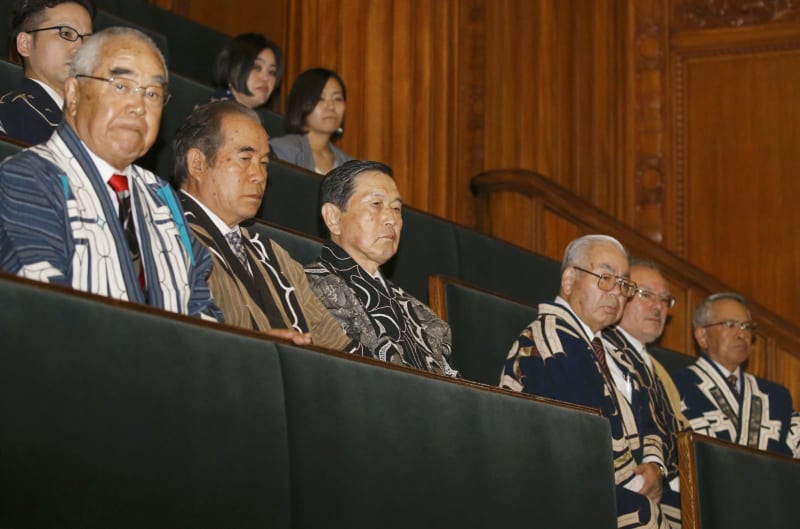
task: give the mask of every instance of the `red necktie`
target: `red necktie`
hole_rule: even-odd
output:
[[[124,175],[120,174],[113,174],[108,181],[109,186],[114,190],[117,196],[119,204],[119,218],[126,235],[126,239],[134,269],[137,274],[140,286],[145,292],[145,283],[144,272],[141,261],[137,236],[135,230],[135,223],[132,217],[130,194],[128,182],[128,178]]]
[[[591,342],[592,349],[599,364],[603,373],[609,375],[608,366],[606,361],[604,348],[601,341],[599,337],[595,337]]]

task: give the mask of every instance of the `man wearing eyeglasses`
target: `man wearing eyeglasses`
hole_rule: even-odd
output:
[[[64,98],[64,84],[68,75],[73,56],[85,38],[91,35],[95,6],[91,0],[18,0],[12,14],[12,29],[11,34],[12,52],[16,52],[23,64],[24,78],[17,89],[0,97],[0,133],[30,144],[42,143],[48,139],[61,121]]]
[[[660,435],[652,421],[642,424],[636,422],[631,394],[640,394],[636,379],[626,375],[609,352],[613,346],[602,337],[602,330],[619,321],[627,300],[636,292],[637,285],[629,279],[628,253],[616,239],[603,235],[587,235],[573,241],[568,245],[563,258],[560,291],[554,303],[543,303],[538,306],[538,317],[524,329],[511,347],[499,384],[505,388],[599,409],[610,422],[615,473],[618,528],[668,527],[658,506],[663,490],[663,471],[664,465]]]
[[[221,320],[221,314],[213,302],[206,280],[213,264],[206,248],[196,240],[186,226],[178,198],[168,183],[132,163],[146,153],[155,141],[164,104],[169,100],[167,67],[160,52],[147,35],[131,28],[115,27],[97,33],[76,52],[65,87],[65,118],[47,142],[25,150],[0,164],[0,270],[113,298],[142,303],[178,313]]]
[[[647,345],[656,341],[663,332],[669,312],[676,300],[670,293],[666,280],[655,263],[642,259],[630,258],[630,277],[637,285],[634,296],[628,301],[619,324],[603,330],[603,336],[615,346],[610,351],[620,368],[628,375],[635,378],[641,394],[633,394],[631,399],[641,405],[633,407],[639,424],[654,423],[661,435],[667,484],[662,497],[661,508],[671,527],[679,527],[681,522],[677,450],[677,433],[689,428],[688,422],[680,411],[680,398],[672,380],[665,368],[647,351]]]
[[[754,326],[745,298],[735,293],[718,293],[708,297],[696,308],[693,321],[695,338],[701,351],[701,357],[692,365],[675,373],[673,378],[682,398],[683,412],[696,432],[753,448],[771,451],[800,458],[800,415],[793,411],[792,398],[785,387],[744,372],[743,365],[750,357],[754,336]]]

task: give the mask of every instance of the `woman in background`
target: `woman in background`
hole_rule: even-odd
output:
[[[333,145],[331,141],[341,136],[346,103],[346,90],[343,80],[333,71],[322,68],[314,68],[301,73],[294,82],[288,97],[285,119],[288,135],[273,139],[270,143],[274,153],[280,159],[323,175],[352,158]]]
[[[218,54],[214,68],[214,83],[218,90],[212,97],[211,101],[232,99],[249,108],[256,109],[265,105],[280,83],[283,71],[282,55],[280,49],[275,43],[256,33],[243,33],[234,37]]]

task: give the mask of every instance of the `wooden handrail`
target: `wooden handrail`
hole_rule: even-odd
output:
[[[658,263],[669,277],[690,290],[701,293],[734,291],[734,289],[664,248],[618,220],[542,175],[533,171],[518,169],[499,169],[481,173],[474,177],[471,184],[478,201],[478,229],[493,234],[493,222],[489,197],[496,192],[511,192],[525,196],[539,202],[538,207],[532,207],[532,214],[538,216],[534,221],[540,232],[533,237],[533,251],[543,252],[543,215],[545,210],[549,210],[561,218],[573,224],[585,233],[603,233],[615,237],[626,246],[632,255],[650,259]],[[757,303],[750,302],[750,309],[754,319],[759,324],[759,333],[774,341],[781,348],[800,358],[800,328]]]

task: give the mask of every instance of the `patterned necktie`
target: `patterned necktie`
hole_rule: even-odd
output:
[[[131,259],[133,263],[135,272],[138,277],[139,283],[143,290],[145,289],[145,282],[138,242],[135,230],[135,223],[132,217],[131,206],[131,198],[127,176],[120,174],[113,174],[108,181],[109,186],[113,189],[117,196],[119,204],[119,218],[125,232],[127,242]]]
[[[727,378],[728,383],[734,394],[738,397],[739,394],[737,382],[737,376],[734,374],[730,374]]]
[[[604,374],[609,375],[608,367],[605,356],[605,351],[602,343],[599,337],[595,337],[591,342],[591,345],[597,360],[600,365],[601,369]]]
[[[239,261],[245,269],[249,272],[249,268],[247,264],[247,257],[245,248],[239,231],[231,231],[224,236]]]

